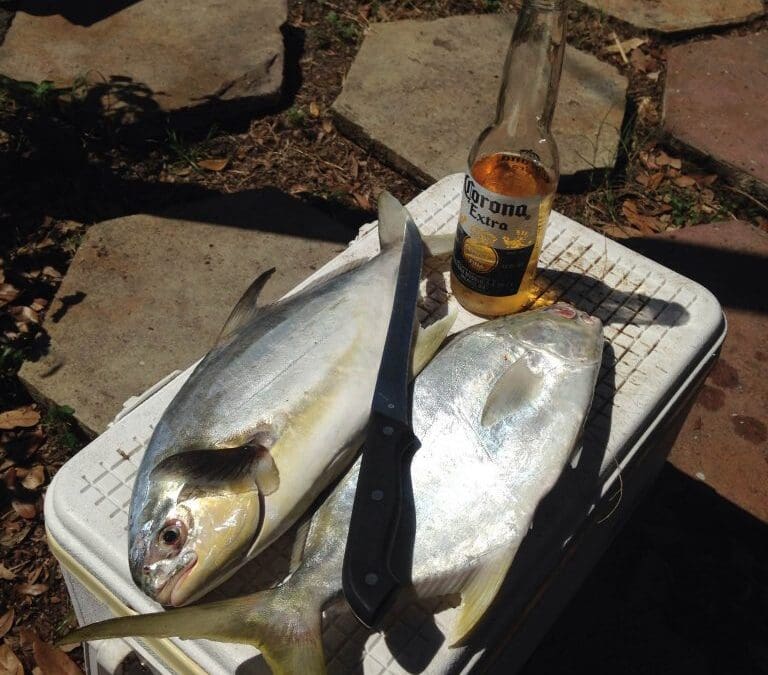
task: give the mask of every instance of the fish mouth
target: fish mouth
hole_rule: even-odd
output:
[[[182,594],[179,587],[182,582],[191,572],[195,566],[198,560],[197,555],[193,552],[188,552],[183,557],[180,565],[159,588],[157,587],[152,588],[150,594],[156,602],[167,607],[176,607],[184,603],[188,596],[187,594]]]

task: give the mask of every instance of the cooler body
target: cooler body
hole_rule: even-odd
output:
[[[602,366],[579,457],[565,467],[554,489],[538,504],[532,527],[522,542],[502,589],[485,620],[466,645],[450,649],[443,638],[456,610],[441,600],[397,605],[377,631],[368,630],[343,610],[324,616],[323,639],[329,673],[432,673],[484,671],[510,672],[522,665],[621,526],[629,512],[660,469],[693,394],[714,362],[726,330],[720,305],[705,288],[553,212],[543,249],[537,281],[542,305],[561,298],[603,320],[606,340]],[[193,368],[160,383],[59,471],[46,494],[45,515],[51,549],[61,563],[80,624],[113,616],[156,611],[160,608],[134,586],[127,567],[127,512],[135,473],[155,424]],[[87,651],[90,673],[148,672],[167,673],[266,673],[270,672],[256,648],[198,640],[131,639],[93,643]],[[290,531],[207,598],[234,597],[276,584],[287,574],[294,532]],[[408,205],[423,234],[452,233],[458,213],[462,175],[445,177]],[[429,260],[419,303],[419,320],[426,321],[450,299],[447,258]],[[375,223],[365,227],[349,248],[314,276],[377,253]],[[453,332],[482,321],[461,310]]]

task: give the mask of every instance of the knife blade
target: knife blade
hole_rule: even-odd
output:
[[[409,466],[411,456],[420,444],[411,427],[409,385],[410,361],[423,249],[422,241],[418,229],[405,208],[400,206],[405,220],[405,234],[391,316],[376,384],[364,445],[342,569],[342,584],[345,597],[357,617],[368,626],[374,625],[387,606],[397,588],[409,582],[411,565],[408,551],[409,525],[403,517],[403,504],[412,503],[412,496],[405,492],[410,485]]]

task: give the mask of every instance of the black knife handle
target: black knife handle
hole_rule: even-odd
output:
[[[345,552],[342,576],[344,594],[356,615],[368,626],[373,626],[387,605],[397,587],[408,582],[411,573],[400,561],[409,559],[400,555],[393,555],[393,546],[397,538],[404,498],[403,490],[404,480],[403,472],[409,470],[409,459],[420,444],[410,426],[374,411],[370,419],[363,452]]]

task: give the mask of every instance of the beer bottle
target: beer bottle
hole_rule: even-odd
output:
[[[565,43],[565,0],[524,0],[507,53],[495,122],[481,133],[470,151],[452,260],[451,287],[457,300],[471,312],[489,317],[517,312],[531,301],[537,263],[559,175],[558,154],[550,129],[559,83]]]

